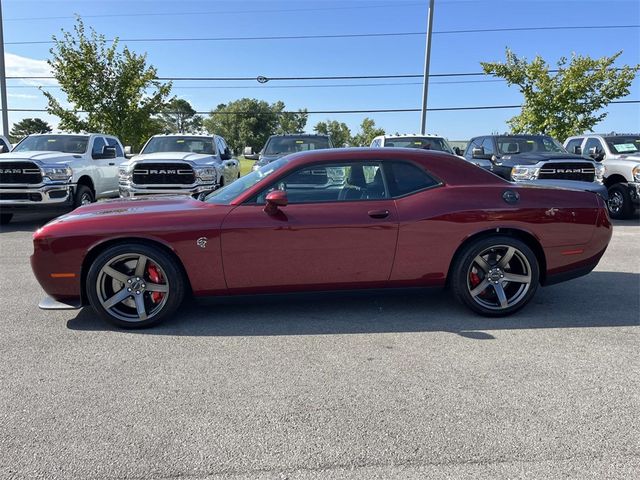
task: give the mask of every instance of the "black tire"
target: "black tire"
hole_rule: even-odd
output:
[[[627,185],[619,183],[611,186],[608,190],[609,199],[607,203],[610,217],[616,219],[626,219],[631,218],[634,212],[634,208],[630,194]]]
[[[95,200],[91,189],[85,185],[78,185],[74,197],[74,208],[77,208],[81,206],[89,203],[93,203]]]
[[[86,278],[86,293],[92,307],[103,319],[119,327],[129,329],[146,328],[157,324],[174,314],[184,299],[186,288],[186,281],[178,262],[169,254],[157,247],[140,243],[115,245],[98,255],[91,265]],[[159,273],[163,282],[155,283],[151,276],[151,266]],[[141,274],[136,271],[140,260],[145,257]],[[116,271],[112,274],[106,273],[104,269],[110,267]],[[161,299],[154,298],[155,293],[163,291]],[[141,302],[143,315],[139,315],[140,310],[138,302]],[[165,290],[153,290],[162,286]],[[106,304],[113,299],[114,305]]]
[[[4,213],[0,214],[0,225],[4,225],[9,224],[13,217],[13,214],[11,213]]]
[[[512,314],[524,307],[534,295],[538,287],[540,274],[538,261],[533,251],[523,242],[513,237],[502,235],[481,238],[468,245],[456,256],[451,272],[450,284],[454,294],[461,303],[480,315],[491,317],[498,317]],[[508,281],[511,277],[515,281]]]

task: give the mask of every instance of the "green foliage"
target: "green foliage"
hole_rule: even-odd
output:
[[[385,130],[381,128],[376,128],[374,120],[367,117],[362,121],[360,129],[362,130],[352,138],[351,146],[361,146],[368,147],[376,136],[383,135],[385,134]]]
[[[505,63],[493,62],[481,62],[484,72],[505,79],[509,85],[517,85],[524,96],[524,102],[521,113],[507,121],[513,133],[548,134],[560,140],[592,130],[595,125],[606,117],[607,112],[598,113],[612,101],[629,94],[629,88],[640,66],[626,66],[616,70],[613,65],[622,52],[598,59],[573,54],[569,62],[564,56],[557,63],[558,73],[551,74],[549,65],[539,56],[530,62],[523,58],[519,58],[508,48]]]
[[[92,30],[87,34],[82,20],[78,17],[73,33],[62,30],[62,38],[53,37],[55,45],[50,51],[52,57],[48,62],[57,80],[71,105],[71,109],[65,109],[50,92],[43,92],[48,101],[48,112],[59,117],[61,129],[75,132],[92,131],[116,135],[125,143],[136,148],[142,145],[148,137],[161,131],[161,123],[153,116],[163,110],[171,89],[171,83],[162,84],[156,80],[156,69],[146,64],[146,55],[137,55],[125,47],[119,51],[117,39],[108,47],[104,36]]]
[[[321,134],[330,135],[333,143],[335,147],[345,147],[351,143],[351,132],[349,128],[345,123],[334,120],[328,120],[325,122],[321,121],[315,125],[314,130],[316,133]]]
[[[39,118],[26,118],[18,122],[14,123],[10,133],[11,138],[13,142],[17,141],[31,134],[46,133],[51,132],[52,130],[51,126],[45,121]]]
[[[203,126],[203,120],[201,116],[196,114],[196,111],[186,99],[174,98],[168,102],[159,117],[163,130],[167,133],[197,133],[201,131]]]
[[[243,98],[229,103],[218,105],[203,122],[205,130],[223,136],[232,150],[236,153],[240,153],[245,146],[251,146],[255,151],[259,151],[264,145],[269,136],[278,133],[298,133],[303,131],[307,121],[307,114],[305,109],[298,112],[281,113],[286,109],[284,103],[280,101],[270,104],[264,101],[250,98]]]
[[[285,104],[281,101],[277,101],[272,106],[275,112],[278,112],[278,125],[275,132],[276,134],[299,133],[303,133],[308,119],[307,109],[303,109],[296,112],[285,112]]]

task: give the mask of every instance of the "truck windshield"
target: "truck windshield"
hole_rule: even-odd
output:
[[[432,137],[389,137],[385,140],[384,147],[415,148],[429,150],[440,151],[453,154],[453,150],[444,138]]]
[[[214,155],[215,151],[213,140],[208,138],[198,137],[176,136],[168,136],[166,137],[152,137],[143,148],[140,154],[147,154],[163,152],[183,152]]]
[[[88,136],[68,135],[46,135],[44,136],[29,136],[22,140],[13,150],[17,152],[42,151],[51,151],[76,154],[82,154],[86,152],[89,138]]]
[[[280,169],[289,162],[289,158],[282,158],[265,165],[258,169],[244,176],[222,188],[214,191],[205,198],[206,202],[215,204],[228,205],[234,200],[263,179]]]
[[[534,152],[541,153],[569,153],[558,142],[551,137],[547,136],[504,136],[497,139],[498,150],[500,154],[504,154],[513,155],[523,153],[530,153]]]
[[[286,154],[310,150],[331,148],[328,137],[320,136],[289,137],[285,136],[281,137],[271,137],[266,144],[263,154],[268,156],[271,155]]]
[[[611,151],[617,154],[631,154],[640,152],[640,136],[615,136],[613,137],[605,137],[605,141],[606,141]]]

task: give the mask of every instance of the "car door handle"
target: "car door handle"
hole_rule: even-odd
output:
[[[109,166],[113,166],[116,164],[111,162],[110,161]]]
[[[368,215],[373,218],[377,218],[381,219],[382,218],[386,218],[390,214],[389,210],[370,210],[369,212],[368,210]]]

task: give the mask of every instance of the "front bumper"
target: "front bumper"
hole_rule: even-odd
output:
[[[164,195],[189,195],[197,198],[205,196],[215,190],[218,185],[214,184],[178,185],[145,185],[143,186],[131,184],[121,184],[119,186],[119,193],[121,198],[131,198],[140,196],[155,195],[161,194]]]
[[[628,185],[629,193],[632,203],[636,208],[640,208],[640,183],[636,182],[628,182],[627,185]]]
[[[33,186],[14,186],[6,185],[0,185],[0,206],[3,210],[39,208],[63,208],[73,205],[74,188],[76,184],[48,184]]]

